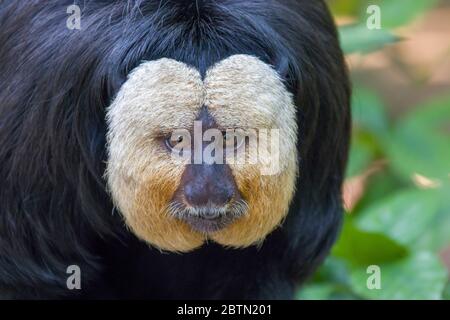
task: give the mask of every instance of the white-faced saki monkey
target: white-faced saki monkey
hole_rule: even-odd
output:
[[[0,10],[0,297],[8,299],[122,299],[292,299],[299,285],[324,260],[340,229],[342,214],[341,190],[348,153],[350,129],[350,84],[335,25],[323,0],[82,0],[34,1],[2,0]]]

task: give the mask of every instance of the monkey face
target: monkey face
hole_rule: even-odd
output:
[[[234,55],[211,67],[203,79],[197,70],[175,60],[163,59],[143,63],[131,73],[107,111],[108,131],[108,159],[106,177],[113,201],[123,215],[126,223],[137,236],[154,246],[164,250],[185,252],[197,248],[208,239],[233,248],[250,246],[263,240],[286,216],[293,193],[297,172],[297,128],[293,99],[275,70],[255,57],[246,55]],[[244,142],[255,136],[254,143],[237,143],[238,139],[228,139],[215,133],[230,132],[244,134]],[[205,152],[214,155],[214,162],[204,158]],[[250,156],[256,154],[257,161],[249,161]],[[262,140],[268,141],[272,136],[270,147]],[[181,131],[187,136],[173,134]],[[216,147],[210,152],[211,142]],[[220,152],[220,146],[224,146],[225,152]],[[229,158],[231,148],[233,157]],[[260,135],[265,132],[265,139]]]

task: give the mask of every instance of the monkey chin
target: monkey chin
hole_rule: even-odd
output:
[[[168,221],[166,230],[168,232],[159,232],[131,219],[126,219],[126,222],[136,236],[153,247],[163,251],[179,253],[185,253],[199,249],[206,241],[213,241],[227,248],[237,249],[244,248],[261,243],[270,232],[278,226],[278,224],[271,226],[266,226],[265,229],[254,230],[248,230],[248,226],[244,222],[236,221],[225,227],[218,226],[213,223],[202,223],[190,224],[186,222]],[[242,220],[248,220],[244,216]]]
[[[184,219],[184,221],[189,224],[193,230],[194,230],[201,233],[207,234],[216,232],[225,228],[230,224],[232,223],[232,220],[222,219],[218,218],[214,219],[209,219],[194,217],[189,217]]]
[[[157,194],[161,195],[161,186],[146,184],[142,189],[132,203],[128,202],[129,206],[123,201],[120,207],[125,218],[126,224],[130,227],[134,234],[152,246],[164,251],[184,253],[195,250],[202,246],[207,241],[213,241],[225,247],[237,249],[259,244],[276,228],[281,224],[287,213],[292,195],[293,185],[293,175],[291,170],[287,170],[281,175],[261,178],[255,176],[249,181],[240,181],[249,187],[245,195],[248,200],[248,212],[233,221],[217,226],[213,220],[209,224],[205,222],[181,220],[175,217],[166,210],[167,206],[161,204],[165,201],[170,201],[169,196],[157,204],[156,198],[151,199]],[[238,181],[242,178],[237,175]],[[121,193],[122,198],[126,194]]]
[[[247,211],[237,219],[219,229],[215,230],[212,224],[201,232],[191,224],[185,221],[181,220],[169,211],[169,206],[179,183],[182,169],[178,168],[159,167],[157,171],[138,174],[132,172],[131,176],[124,173],[123,166],[110,166],[108,171],[112,197],[117,207],[123,216],[126,224],[137,237],[143,240],[153,247],[165,251],[182,253],[191,251],[200,247],[207,241],[212,241],[228,248],[243,248],[259,244],[276,228],[280,225],[288,212],[289,206],[293,195],[296,176],[296,161],[292,159],[286,167],[279,174],[270,176],[261,176],[256,167],[248,167],[243,170],[234,169],[234,174],[241,193],[247,204]],[[132,179],[139,176],[140,180]]]

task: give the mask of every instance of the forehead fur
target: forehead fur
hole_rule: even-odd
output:
[[[113,200],[123,215],[127,224],[136,235],[158,248],[173,251],[188,251],[199,246],[208,238],[227,246],[244,247],[260,241],[281,222],[287,212],[294,189],[297,167],[295,107],[291,95],[286,89],[275,70],[255,57],[244,55],[236,55],[225,59],[208,70],[204,81],[197,70],[182,63],[167,58],[143,63],[132,72],[107,111],[108,131],[108,159],[106,176]],[[257,165],[230,166],[238,187],[249,207],[248,214],[224,229],[212,234],[200,234],[169,214],[168,207],[181,178],[184,167],[175,161],[167,150],[161,147],[158,138],[178,128],[191,128],[202,106],[207,107],[220,127],[229,128],[280,129],[280,163],[283,170],[277,175],[261,177]]]
[[[129,75],[128,80],[124,83],[115,100],[109,110],[110,125],[121,124],[126,116],[128,121],[134,121],[137,128],[144,128],[150,132],[166,131],[185,126],[185,124],[190,123],[195,119],[198,108],[203,102],[203,83],[198,71],[181,62],[165,58],[155,61],[145,62],[138,67]],[[119,123],[114,122],[115,119],[120,119]]]
[[[295,119],[295,110],[292,106],[292,96],[285,88],[277,72],[270,66],[255,57],[246,55],[234,55],[220,62],[207,71],[205,82],[206,98],[206,104],[218,122],[233,125],[237,127],[266,128],[279,128],[286,127],[286,123],[292,123]]]

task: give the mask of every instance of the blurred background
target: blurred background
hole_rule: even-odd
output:
[[[353,129],[352,146],[344,193],[346,213],[342,232],[329,257],[311,280],[298,293],[298,299],[450,299],[450,28],[450,0],[328,0],[340,29],[341,41],[346,54],[354,85],[353,104]],[[373,18],[374,11],[367,12],[369,5],[379,5],[381,28],[370,30],[366,21]],[[373,274],[378,267],[380,278],[374,287]]]

